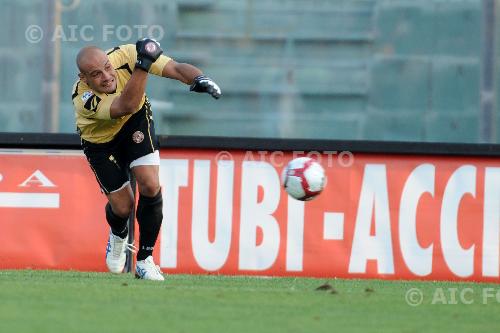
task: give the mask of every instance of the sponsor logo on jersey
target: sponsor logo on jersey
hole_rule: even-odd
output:
[[[84,103],[88,101],[87,100],[93,96],[93,92],[91,91],[87,91],[83,93],[81,98]]]

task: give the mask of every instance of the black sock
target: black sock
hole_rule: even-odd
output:
[[[106,216],[107,221],[111,228],[113,234],[123,239],[124,238],[128,235],[128,228],[127,224],[128,218],[123,218],[116,215],[112,210],[111,206],[108,201],[105,208]]]
[[[139,236],[139,250],[137,256],[137,260],[143,260],[152,254],[154,246],[156,242],[163,218],[163,203],[161,189],[155,197],[147,197],[141,194],[140,195],[136,214],[138,222],[140,235]]]

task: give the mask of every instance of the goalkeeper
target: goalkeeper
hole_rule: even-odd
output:
[[[84,153],[102,191],[107,196],[108,202],[105,207],[105,213],[110,229],[106,252],[106,263],[109,270],[114,273],[121,273],[125,265],[127,248],[137,250],[132,244],[127,244],[128,234],[127,220],[135,204],[127,170],[132,172],[138,184],[139,198],[136,213],[139,226],[139,244],[135,274],[137,278],[149,280],[164,280],[159,267],[155,265],[152,255],[162,221],[162,197],[159,180],[159,168],[160,160],[151,107],[145,92],[146,85],[149,74],[177,80],[189,85],[191,91],[206,93],[217,99],[221,96],[221,91],[217,84],[191,64],[179,63],[164,55],[159,43],[152,39],[137,40],[136,45],[121,45],[106,52],[94,46],[85,47],[79,51],[76,61],[79,71],[79,79],[73,87],[72,99],[75,110],[76,124]]]

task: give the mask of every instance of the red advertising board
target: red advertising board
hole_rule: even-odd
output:
[[[170,273],[220,274],[362,278],[500,281],[500,160],[493,158],[410,155],[359,154],[327,152],[309,154],[325,167],[328,181],[324,192],[314,200],[306,202],[294,200],[285,193],[280,184],[280,172],[291,158],[308,154],[300,152],[232,151],[169,149],[161,151],[160,175],[164,201],[164,222],[154,254],[163,271]],[[49,268],[105,271],[104,252],[107,234],[104,212],[105,197],[100,193],[96,181],[82,154],[78,152],[4,151],[0,157],[0,268]]]
[[[0,245],[0,269],[21,268],[48,269],[105,270],[104,255],[108,229],[105,222],[103,209],[106,199],[100,192],[93,175],[82,153],[78,151],[45,151],[39,150],[9,151],[0,152]]]

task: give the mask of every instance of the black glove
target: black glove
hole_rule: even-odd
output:
[[[209,78],[205,76],[201,75],[200,75],[195,78],[193,83],[190,87],[190,91],[193,91],[201,93],[206,93],[210,94],[213,98],[218,99],[221,95],[221,90],[217,84]]]
[[[159,57],[163,52],[159,44],[155,39],[144,38],[136,42],[137,60],[135,66],[136,67],[148,72],[151,66]]]

